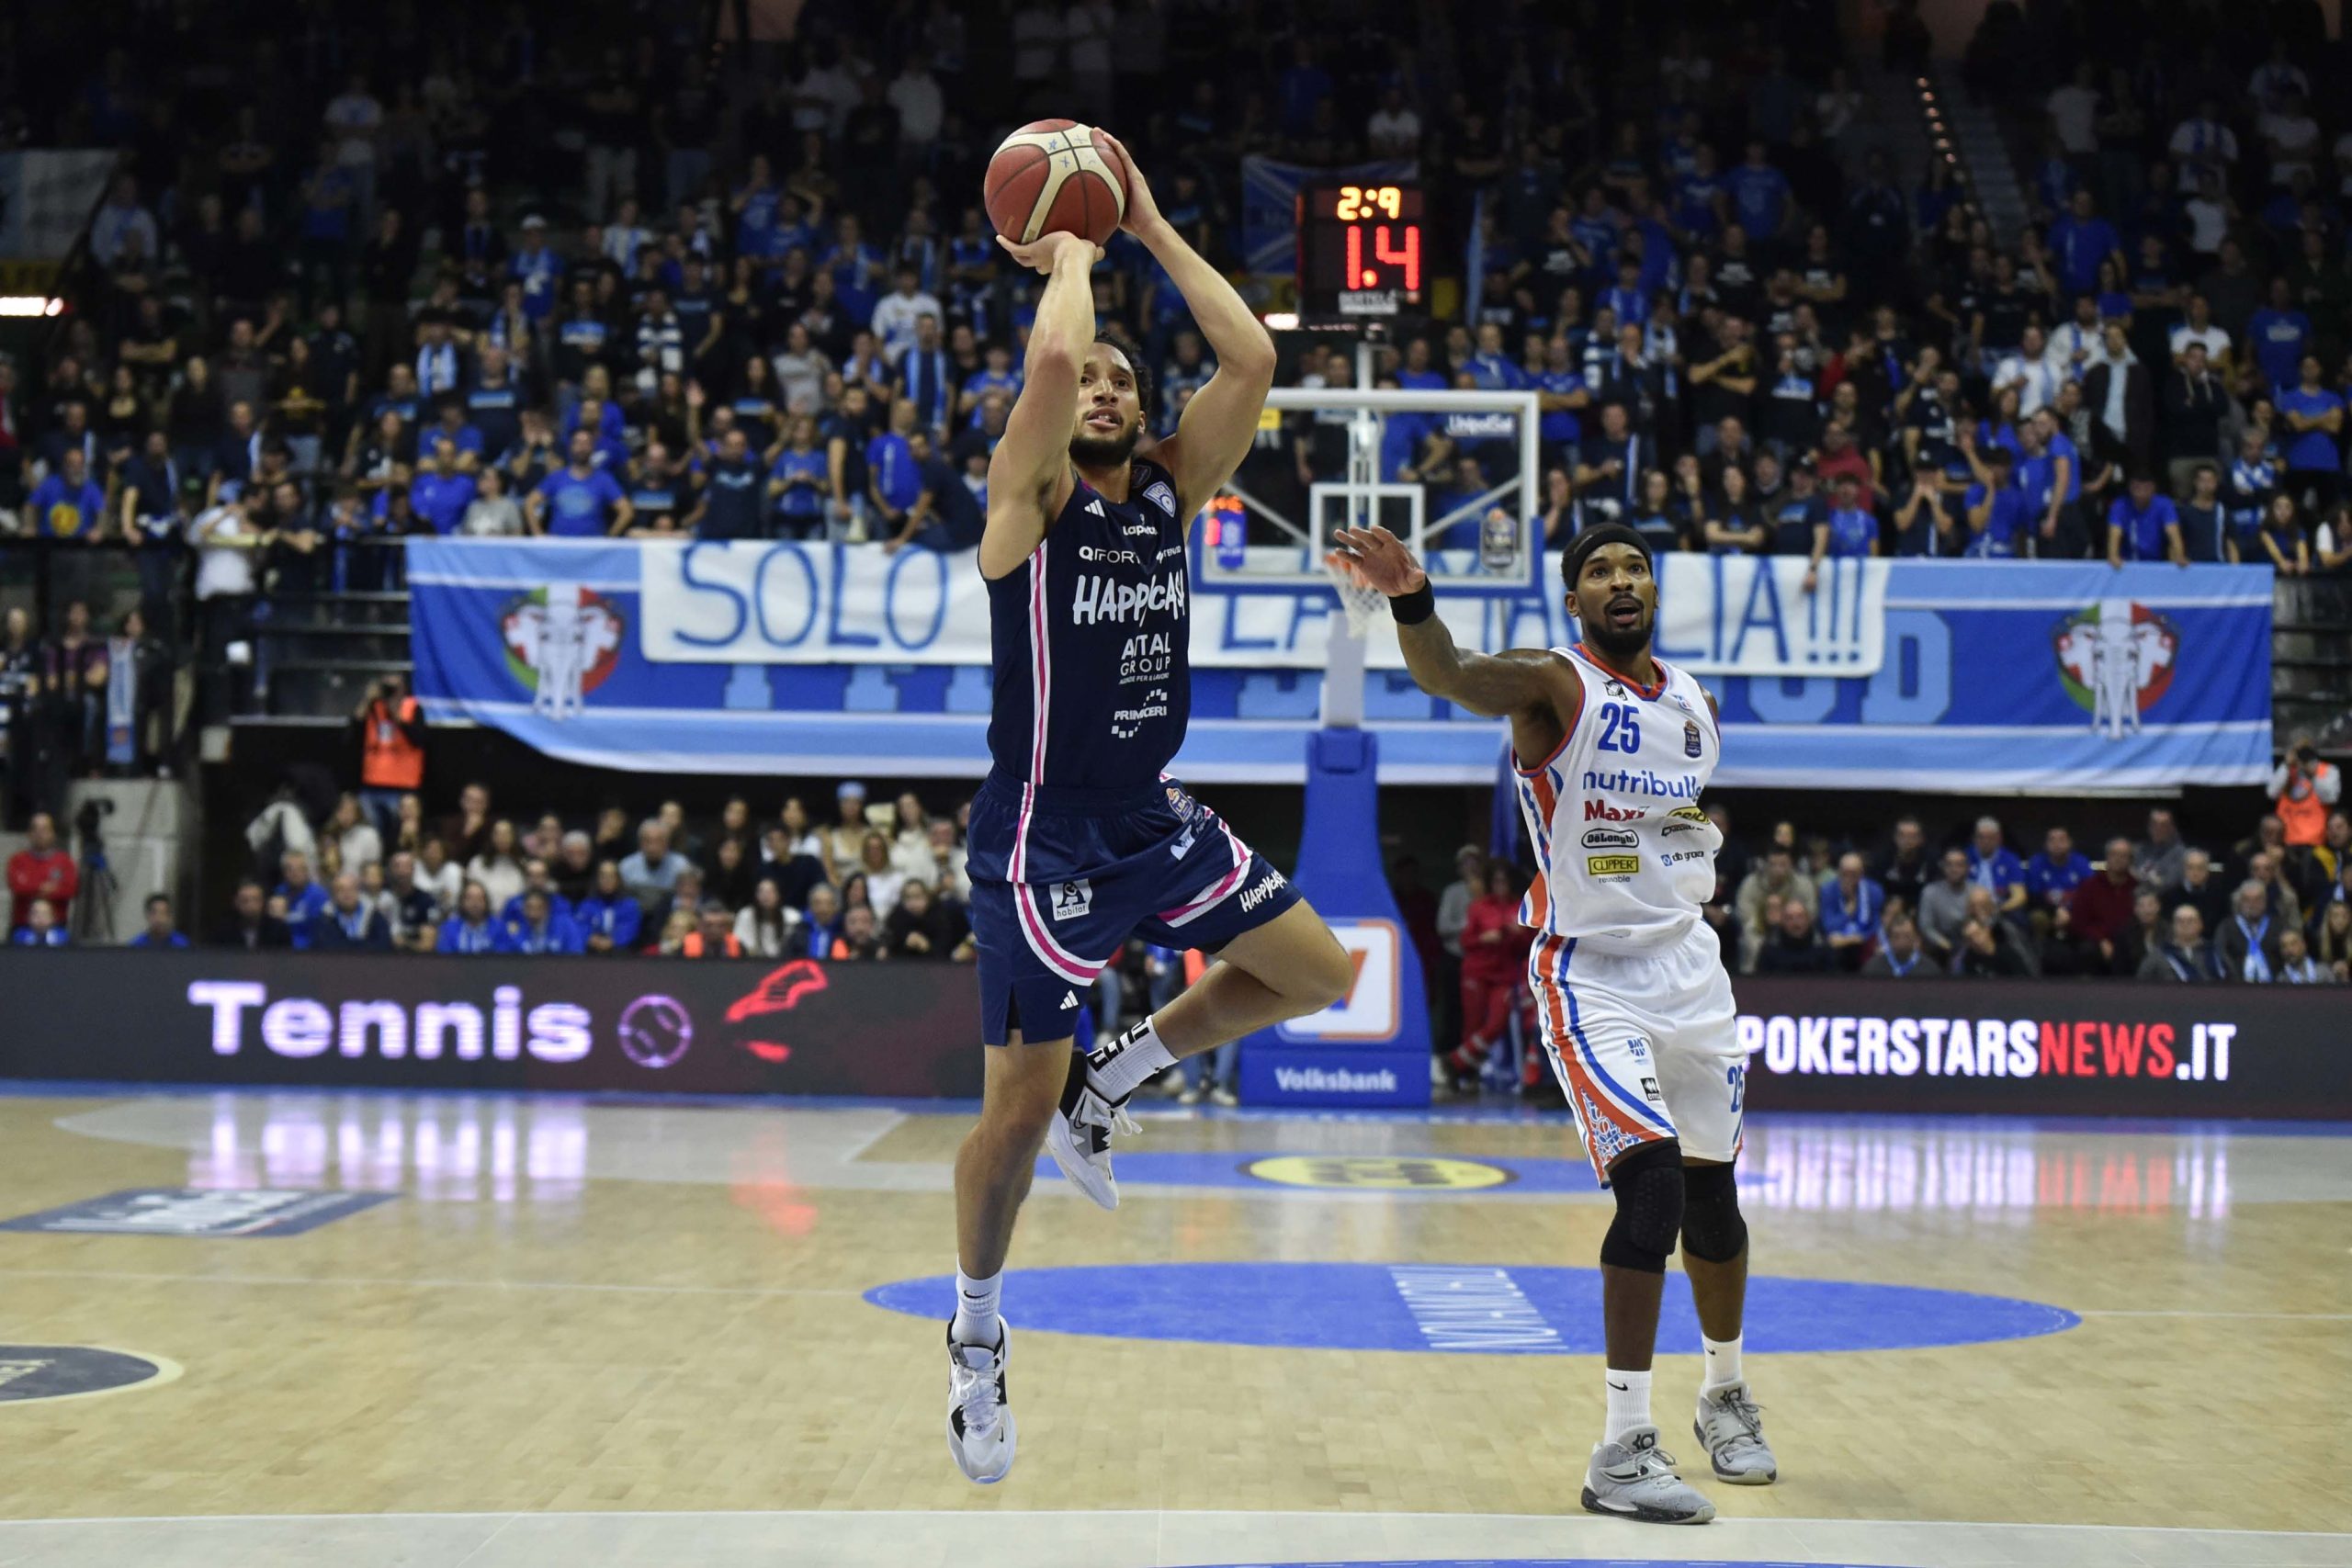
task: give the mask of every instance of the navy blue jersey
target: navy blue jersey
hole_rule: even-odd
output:
[[[995,676],[989,742],[996,776],[1009,783],[1087,790],[1125,789],[1156,783],[1183,740],[1189,716],[1189,581],[1176,494],[1169,470],[1146,457],[1133,461],[1126,502],[1115,502],[1080,479],[1035,552],[1020,568],[989,583]]]

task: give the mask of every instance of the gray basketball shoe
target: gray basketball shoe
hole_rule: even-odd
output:
[[[1750,1397],[1748,1385],[1740,1382],[1701,1394],[1693,1432],[1710,1454],[1715,1478],[1733,1484],[1761,1485],[1772,1483],[1777,1478],[1777,1461],[1761,1431],[1760,1407]]]
[[[1713,1504],[1676,1474],[1674,1458],[1660,1449],[1656,1427],[1641,1427],[1629,1431],[1620,1441],[1599,1444],[1592,1454],[1581,1496],[1582,1506],[1589,1512],[1657,1524],[1696,1525],[1712,1521],[1715,1513]]]

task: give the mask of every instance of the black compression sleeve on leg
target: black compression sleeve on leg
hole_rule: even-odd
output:
[[[1747,1244],[1747,1230],[1738,1204],[1733,1165],[1687,1166],[1683,1172],[1685,1204],[1681,1228],[1683,1248],[1688,1255],[1708,1262],[1727,1263],[1739,1257]]]
[[[1646,1145],[1612,1166],[1610,1175],[1618,1210],[1600,1248],[1602,1264],[1660,1274],[1675,1248],[1683,1220],[1685,1194],[1679,1144],[1669,1140]]]

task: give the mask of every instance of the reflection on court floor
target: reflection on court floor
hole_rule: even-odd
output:
[[[1048,1174],[1023,1217],[1008,1292],[1023,1458],[1001,1487],[971,1489],[942,1452],[939,1337],[952,1245],[951,1166],[970,1107],[894,1103],[673,1103],[276,1091],[0,1099],[0,1562],[9,1568],[560,1567],[608,1562],[725,1568],[1290,1568],[1308,1564],[1810,1563],[1913,1568],[2346,1568],[2340,1413],[2352,1406],[2352,1324],[2342,1242],[2352,1197],[2352,1137],[2335,1128],[1756,1116],[1739,1177],[1756,1242],[1748,1362],[1783,1464],[1772,1488],[1709,1488],[1722,1513],[1704,1530],[1651,1531],[1581,1513],[1572,1480],[1600,1418],[1594,1255],[1611,1212],[1566,1122],[1521,1115],[1200,1114],[1154,1108],[1122,1156],[1123,1209],[1104,1215]],[[1671,1427],[1699,1381],[1685,1282],[1671,1276],[1656,1399]]]

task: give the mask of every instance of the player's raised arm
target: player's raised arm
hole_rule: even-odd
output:
[[[1070,431],[1077,412],[1080,367],[1094,339],[1096,327],[1089,273],[1102,253],[1082,236],[1056,231],[1025,246],[999,238],[1008,254],[1047,277],[1027,345],[1024,383],[989,463],[988,513],[979,553],[982,576],[993,580],[1014,570],[1036,549],[1069,481]]]
[[[1582,701],[1582,680],[1572,665],[1549,649],[1515,649],[1494,655],[1459,650],[1444,623],[1436,616],[1429,578],[1402,542],[1383,528],[1336,530],[1334,557],[1358,585],[1388,594],[1409,674],[1425,693],[1444,698],[1482,716],[1510,718],[1514,749],[1523,761],[1544,757],[1556,750]]]
[[[1158,445],[1151,455],[1173,475],[1182,517],[1193,517],[1237,469],[1254,442],[1267,391],[1272,383],[1277,357],[1272,339],[1230,283],[1187,243],[1180,231],[1161,216],[1145,177],[1124,145],[1112,139],[1128,167],[1128,196],[1122,225],[1145,245],[1176,286],[1216,360],[1217,369],[1188,403],[1174,434]]]

